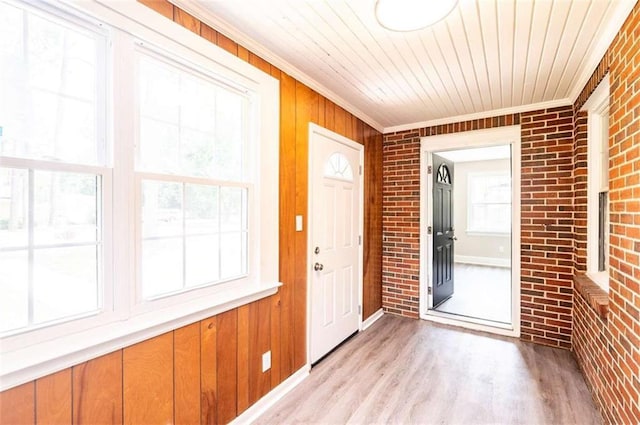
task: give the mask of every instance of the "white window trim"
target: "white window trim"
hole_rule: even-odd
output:
[[[504,232],[495,230],[474,229],[470,228],[471,214],[471,208],[474,204],[470,201],[471,197],[471,181],[474,177],[483,176],[506,176],[510,178],[512,177],[507,173],[496,171],[478,171],[476,172],[471,172],[467,174],[467,196],[466,229],[465,228],[466,234],[473,236],[511,236],[511,231]],[[500,204],[498,203],[486,203],[489,204]],[[511,210],[511,203],[508,203],[510,207]],[[506,205],[507,203],[501,203]]]
[[[598,225],[599,207],[598,194],[602,189],[601,185],[598,185],[600,172],[602,166],[599,149],[602,139],[601,139],[604,129],[602,128],[603,114],[608,114],[610,89],[609,74],[607,74],[600,83],[580,110],[588,112],[587,131],[587,162],[588,166],[587,179],[587,276],[605,291],[609,291],[608,252],[605,253],[606,262],[605,271],[598,271]],[[605,231],[606,236],[609,231]]]
[[[61,337],[55,337],[24,348],[8,351],[3,340],[0,367],[0,392],[7,389],[85,361],[276,293],[279,286],[278,210],[279,174],[279,82],[267,74],[165,18],[156,12],[137,2],[115,2],[108,0],[64,0],[54,6],[73,16],[88,15],[113,28],[113,43],[122,43],[129,35],[172,51],[178,51],[185,60],[208,67],[215,63],[216,72],[230,81],[240,80],[251,87],[259,99],[253,106],[260,117],[261,126],[251,137],[261,141],[255,147],[254,160],[259,162],[260,175],[254,177],[257,190],[253,208],[259,212],[251,226],[255,247],[259,247],[250,266],[255,270],[255,277],[246,285],[214,285],[212,292],[180,304],[151,312],[134,312],[132,306],[135,302],[135,238],[129,237],[124,242],[116,238],[108,248],[114,264],[113,310],[105,314],[101,323],[91,328]],[[122,191],[118,188],[130,187],[134,177],[134,156],[132,151],[121,143],[115,145],[114,157],[122,160],[113,166],[129,169],[128,173],[114,173],[111,183],[113,187],[113,214],[119,214],[120,220],[114,220],[113,234],[132,234],[136,217],[135,196],[130,189]],[[114,62],[113,80],[119,91],[134,91],[134,87],[127,86],[120,74],[134,64],[119,56]],[[135,133],[134,120],[124,120],[108,131],[110,137],[121,139]],[[118,104],[119,109],[126,107],[131,118],[134,106]],[[115,98],[110,101],[110,106],[117,102]]]

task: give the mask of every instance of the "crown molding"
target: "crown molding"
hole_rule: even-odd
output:
[[[259,42],[249,37],[225,21],[215,16],[203,7],[201,3],[196,0],[168,0],[173,4],[182,9],[259,56],[346,110],[384,134],[432,126],[452,123],[549,108],[573,105],[599,63],[632,10],[634,6],[635,1],[625,1],[619,2],[611,20],[589,55],[585,60],[585,64],[577,75],[567,97],[550,101],[455,116],[385,127],[348,101],[327,88],[287,61],[264,46]]]
[[[606,53],[624,23],[631,13],[636,2],[635,0],[627,1],[614,2],[618,7],[608,25],[603,32],[603,36],[599,38],[597,43],[591,51],[590,55],[585,57],[586,61],[582,69],[578,72],[573,85],[569,92],[569,98],[573,99],[572,104],[576,101],[578,97],[588,82],[596,68]]]
[[[261,44],[257,41],[249,37],[225,21],[215,16],[204,8],[201,3],[195,0],[168,0],[173,4],[203,22],[250,51],[264,59],[281,70],[341,107],[366,123],[381,133],[384,131],[384,126],[364,112],[337,94],[322,85],[302,71]]]
[[[384,128],[383,134],[385,134],[434,126],[438,125],[458,123],[471,120],[489,118],[505,115],[539,110],[558,107],[569,106],[574,103],[568,98],[513,107],[492,110],[437,119],[418,122],[389,127]]]

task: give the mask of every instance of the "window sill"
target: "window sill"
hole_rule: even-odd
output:
[[[608,293],[586,275],[577,275],[573,277],[575,289],[599,316],[602,320],[607,320],[609,308],[609,300]]]
[[[2,353],[0,364],[0,391],[2,391],[134,344],[187,325],[275,294],[282,283],[277,282],[261,285],[256,284],[241,288],[217,293],[213,296],[197,299],[195,303],[189,303],[187,311],[166,310],[153,315],[142,314],[131,318],[106,324],[102,326],[7,353]]]

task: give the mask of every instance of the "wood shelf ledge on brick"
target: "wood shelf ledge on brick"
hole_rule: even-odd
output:
[[[582,297],[595,311],[603,320],[607,320],[609,309],[609,298],[607,292],[585,275],[574,275],[574,284],[576,290]]]

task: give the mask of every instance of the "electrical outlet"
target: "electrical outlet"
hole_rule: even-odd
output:
[[[271,351],[268,351],[262,354],[262,371],[263,373],[270,369],[271,367]]]

